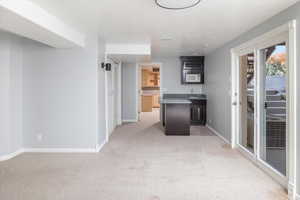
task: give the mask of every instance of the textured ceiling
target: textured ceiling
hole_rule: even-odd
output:
[[[151,42],[153,56],[160,56],[199,55],[205,54],[217,48],[259,24],[283,10],[299,1],[297,0],[253,0],[249,1],[243,0],[204,0],[196,7],[184,10],[166,10],[159,7],[155,4],[154,0],[52,0],[31,0],[76,29],[85,33],[97,33],[102,40],[113,43],[140,43]]]

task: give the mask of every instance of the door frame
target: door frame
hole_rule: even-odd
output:
[[[105,69],[104,73],[105,85],[105,134],[106,144],[109,140],[109,130],[108,126],[109,128],[108,110],[108,83],[107,76],[107,72]],[[108,61],[108,56],[106,53],[105,56],[104,63],[107,63]]]
[[[248,155],[247,156],[266,172],[274,178],[281,184],[288,189],[289,195],[291,197],[295,197],[296,193],[295,185],[296,181],[296,140],[297,126],[296,124],[298,116],[297,112],[297,98],[298,94],[297,89],[297,65],[296,47],[297,43],[296,38],[296,20],[292,20],[287,23],[268,32],[256,38],[241,45],[231,49],[231,101],[232,105],[231,112],[231,144],[232,148],[240,149],[237,141],[239,134],[239,112],[240,114],[239,101],[239,63],[238,58],[241,54],[246,52],[250,49],[255,53],[256,59],[256,67],[259,66],[259,59],[257,55],[260,49],[273,45],[276,39],[274,39],[287,32],[288,42],[288,62],[289,66],[288,79],[288,86],[289,91],[287,96],[289,100],[288,107],[288,130],[287,134],[289,138],[288,143],[288,160],[286,181],[282,181],[282,177],[280,177],[266,166],[256,161],[258,160]],[[258,121],[255,119],[255,125],[257,128]],[[259,120],[259,115],[254,117]],[[256,142],[258,145],[257,141],[259,138],[258,136]]]
[[[148,63],[137,63],[136,66],[136,121],[140,121],[141,105],[140,90],[142,82],[141,81],[141,74],[142,66],[147,65],[158,65],[160,69],[160,97],[162,97],[163,93],[163,73],[163,64],[159,62],[152,62]]]
[[[122,80],[122,72],[121,68],[122,66],[122,62],[120,61],[117,62],[110,58],[108,54],[105,54],[104,64],[105,63],[109,63],[113,62],[115,64],[112,64],[112,68],[114,67],[118,74],[117,79],[118,77],[118,90],[114,91],[117,96],[118,97],[117,101],[118,105],[116,109],[117,109],[118,113],[117,119],[113,119],[117,122],[117,125],[121,125],[122,123],[121,119],[122,113],[122,86],[121,88]],[[105,71],[104,74],[105,74],[104,78],[105,78],[105,102],[105,135],[106,143],[109,142],[109,138],[111,134],[109,128],[109,124],[111,119],[109,119],[108,111],[109,106],[108,101],[109,96],[108,91],[108,86],[107,71]],[[115,97],[116,95],[114,95],[114,99]],[[118,66],[113,66],[116,65]]]
[[[241,108],[240,101],[241,103],[240,90],[240,62],[239,60],[241,56],[245,56],[245,55],[253,53],[255,59],[257,56],[257,52],[256,54],[255,48],[250,47],[248,48],[238,50],[240,51],[235,51],[234,54],[234,59],[236,64],[235,69],[238,76],[236,78],[236,82],[237,86],[235,94],[235,101],[237,105],[231,105],[236,109],[237,121],[234,123],[237,123],[235,128],[237,132],[238,133],[234,136],[235,138],[235,143],[232,139],[232,144],[233,148],[237,147],[243,150],[249,159],[250,158],[251,160],[255,160],[255,156],[257,153],[257,127],[256,123],[258,118],[257,113],[258,111],[256,103],[257,101],[257,91],[254,87],[254,100],[255,104],[254,109],[254,140],[253,149],[254,151],[252,152],[242,145],[240,143],[240,134],[239,130],[241,130],[241,122],[240,124],[241,118]],[[254,61],[254,84],[256,87],[257,83],[257,65],[258,63],[256,59]]]

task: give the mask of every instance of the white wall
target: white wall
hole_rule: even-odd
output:
[[[121,98],[121,97],[119,94],[119,77],[120,69],[119,71],[120,64],[113,61],[111,61],[112,65],[112,71],[107,73],[112,77],[110,77],[111,83],[110,81],[111,86],[111,90],[110,94],[109,101],[112,101],[108,104],[111,106],[110,112],[111,120],[111,126],[113,131],[118,125],[119,109],[119,102]]]
[[[22,51],[21,47],[20,38],[8,33],[0,32],[0,111],[0,157],[16,152],[22,148]]]
[[[9,91],[10,83],[10,67],[9,58],[10,54],[9,43],[9,39],[6,35],[2,34],[1,33],[0,42],[0,96],[0,111],[1,109],[0,116],[0,155],[4,155],[10,152],[10,148],[9,144],[10,140],[10,136],[9,138],[10,132],[10,113],[9,109],[10,105]]]
[[[106,116],[108,120],[108,131],[109,135],[111,135],[115,127],[114,126],[114,121],[115,103],[114,105],[115,97],[115,89],[114,78],[115,64],[109,60],[107,61],[110,62],[112,64],[111,71],[106,71],[105,74],[106,72],[107,96],[107,114]]]
[[[137,109],[136,103],[137,105],[136,98],[136,64],[134,63],[123,63],[122,66],[122,120],[128,120],[133,121],[137,119],[137,112],[136,107]]]
[[[10,103],[10,108],[11,130],[10,129],[11,136],[11,148],[13,152],[20,150],[23,144],[22,137],[23,139],[23,86],[22,88],[23,80],[23,59],[21,39],[15,36],[11,36],[11,41],[10,70],[10,98],[11,96]]]
[[[116,125],[121,125],[122,123],[122,70],[122,62],[121,62],[116,65],[115,76],[115,86],[116,90],[115,107],[115,113]]]
[[[104,45],[98,44],[97,37],[89,37],[87,48],[61,49],[55,49],[44,45],[40,43],[18,37],[9,33],[0,32],[0,144],[0,160],[9,158],[14,153],[23,149],[40,148],[82,149],[91,150],[95,149],[97,144],[103,144],[105,140],[105,115],[104,92],[104,74],[103,70],[98,70],[98,58],[102,59],[104,56]]]
[[[31,41],[26,40],[24,43],[24,57],[23,61],[24,71],[23,91],[24,95],[24,112],[23,116],[24,126],[24,148],[95,148],[97,144],[98,125],[98,88],[99,84],[98,79],[98,43],[96,35],[95,37],[89,37],[86,48],[60,49],[56,49]],[[39,141],[39,135],[43,138]]]
[[[105,142],[106,138],[106,124],[105,119],[106,121],[105,114],[105,71],[102,69],[100,64],[105,61],[105,45],[103,41],[99,41],[98,46],[98,140],[97,138],[98,145],[102,145]]]

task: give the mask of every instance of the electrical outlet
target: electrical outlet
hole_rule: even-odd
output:
[[[211,119],[208,121],[210,125],[211,123],[212,125],[212,120]]]
[[[40,143],[43,139],[43,135],[42,134],[39,134],[37,135],[37,139]]]

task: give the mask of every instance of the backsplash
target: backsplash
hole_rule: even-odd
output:
[[[165,88],[163,85],[162,89],[161,87],[162,93],[167,94],[188,94],[192,93],[197,94],[202,94],[203,92],[203,85],[194,85],[196,86],[190,85],[182,85],[179,87],[169,87]]]

